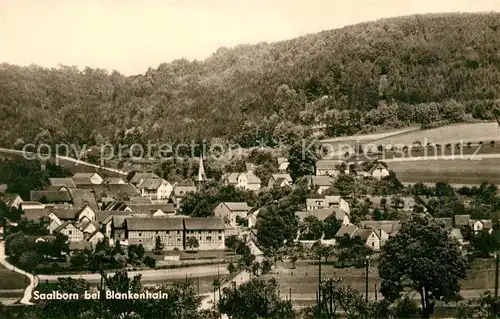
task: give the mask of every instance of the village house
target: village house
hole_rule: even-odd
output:
[[[342,160],[318,160],[316,163],[316,176],[328,176],[335,177],[339,175],[342,170],[342,166],[346,166],[347,168],[347,164]]]
[[[323,221],[328,217],[332,215],[339,221],[341,225],[349,225],[350,221],[349,214],[343,210],[335,207],[331,207],[329,208],[325,208],[307,211],[299,211],[295,212],[295,216],[297,216],[300,221],[303,221],[306,217],[311,216],[315,216],[318,220]]]
[[[375,163],[368,172],[373,178],[377,179],[381,179],[385,177],[389,176],[389,172],[386,165],[382,163]]]
[[[245,218],[251,209],[246,202],[220,202],[214,210],[214,216],[222,218],[225,224],[233,227],[237,226],[236,217]]]
[[[197,190],[197,188],[193,181],[186,181],[179,183],[175,183],[173,186],[173,197],[175,197],[178,203],[182,202],[183,199],[190,193],[195,193]]]
[[[469,220],[469,226],[475,235],[476,234],[480,232],[480,231],[485,230],[489,233],[491,234],[493,231],[492,220]]]
[[[330,176],[306,176],[305,178],[310,188],[317,188],[317,193],[321,195],[324,191],[332,187],[334,181],[332,177]]]
[[[135,173],[133,177],[131,178],[130,183],[131,184],[135,186],[138,186],[143,180],[150,179],[160,179],[160,177],[154,173],[150,172],[146,172],[142,173]]]
[[[248,222],[248,227],[250,228],[254,228],[257,222],[257,219],[260,212],[260,208],[249,213],[246,217],[246,218]]]
[[[173,250],[176,248],[182,251],[183,247],[183,237],[184,227],[182,218],[145,218],[129,217],[125,219],[126,235],[129,245],[143,245],[145,249],[150,251],[154,249],[157,237],[159,237],[164,250]]]
[[[291,177],[288,173],[281,173],[279,174],[272,174],[269,180],[268,184],[268,188],[279,187],[290,186],[293,182],[293,181]]]
[[[30,191],[30,200],[39,202],[45,204],[54,203],[52,204],[68,203],[72,204],[73,200],[72,201],[71,194],[66,190],[38,190],[36,191]]]
[[[341,196],[326,196],[323,198],[306,198],[306,210],[309,211],[318,209],[327,208],[333,207],[341,209],[346,212],[350,213],[349,205],[347,201],[341,198]]]
[[[64,187],[71,188],[75,188],[76,186],[72,178],[49,178],[49,182],[52,187],[55,188]]]
[[[1,201],[3,201],[6,206],[10,208],[14,208],[19,209],[21,205],[23,202],[22,198],[17,194],[2,194],[1,198],[0,196]]]
[[[106,238],[99,230],[95,230],[94,232],[86,234],[85,239],[88,243],[89,242],[93,250],[96,246],[100,241],[106,240]]]
[[[354,225],[343,225],[335,235],[336,238],[340,238],[347,237],[351,239],[358,237],[362,240],[366,247],[370,248],[374,251],[379,251],[382,245],[381,239],[376,230],[369,228],[359,228]]]
[[[103,179],[99,174],[95,173],[75,173],[72,178],[73,182],[74,180],[75,185],[84,184],[101,184],[103,181]]]
[[[261,181],[251,170],[250,172],[238,173],[228,173],[223,176],[223,181],[226,186],[232,185],[232,186],[246,190],[254,191],[258,191],[261,187]]]
[[[167,216],[171,216],[176,214],[176,210],[173,204],[129,204],[128,207],[135,213],[144,214],[149,215],[154,217]]]
[[[470,226],[470,222],[471,220],[470,215],[455,215],[454,218],[454,226],[458,228],[462,227],[463,226]]]
[[[393,221],[388,220],[380,221],[374,221],[371,220],[367,221],[360,221],[360,227],[364,229],[373,229],[379,237],[380,245],[383,246],[387,240],[391,237],[396,236],[399,231],[401,227],[401,221],[397,220]]]
[[[195,237],[198,241],[199,246],[198,250],[225,250],[225,226],[222,218],[184,218],[185,234],[185,242],[184,249],[190,249],[187,246],[188,237]]]
[[[160,200],[169,198],[173,190],[173,188],[171,184],[165,180],[160,178],[147,178],[149,179],[144,179],[136,186],[139,190],[142,197],[150,198],[152,200]]]
[[[55,234],[59,233],[63,234],[67,236],[69,242],[75,242],[82,241],[84,238],[84,233],[79,229],[72,223],[68,221],[66,221],[54,229],[53,233]]]

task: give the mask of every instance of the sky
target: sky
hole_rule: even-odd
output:
[[[46,67],[55,67],[59,64],[82,67],[87,66],[115,70],[127,75],[143,73],[150,67],[156,68],[159,64],[181,58],[203,60],[222,46],[231,47],[241,44],[254,44],[262,41],[271,42],[289,39],[310,33],[337,28],[356,23],[390,17],[420,13],[500,11],[500,0],[292,0],[182,0],[178,1],[160,0],[94,0],[66,1],[44,0],[38,1],[0,0],[0,61],[20,65],[36,64]]]

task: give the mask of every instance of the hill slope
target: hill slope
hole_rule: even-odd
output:
[[[182,60],[162,64],[155,69],[150,68],[144,75],[126,77],[116,72],[109,74],[102,70],[88,68],[81,72],[74,68],[45,69],[36,66],[22,67],[5,64],[0,65],[0,146],[10,147],[28,141],[73,142],[91,144],[107,141],[115,143],[143,143],[147,140],[178,141],[218,137],[233,139],[244,146],[252,145],[256,139],[265,139],[271,144],[279,140],[288,140],[307,134],[308,125],[327,124],[326,134],[333,137],[371,131],[375,128],[390,128],[403,127],[413,123],[424,124],[460,122],[471,118],[492,119],[491,111],[500,94],[500,13],[410,16],[365,23],[276,43],[239,46],[232,49],[222,48],[203,62]]]

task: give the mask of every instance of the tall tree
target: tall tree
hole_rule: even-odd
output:
[[[433,314],[435,302],[439,300],[449,300],[457,295],[460,290],[460,279],[466,278],[467,261],[460,249],[458,242],[450,238],[446,230],[436,221],[426,218],[415,218],[403,224],[399,234],[389,239],[382,249],[378,268],[381,281],[381,292],[385,298],[391,301],[398,300],[405,288],[410,288],[420,294],[423,317],[427,318]]]

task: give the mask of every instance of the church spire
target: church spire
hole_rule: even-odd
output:
[[[200,183],[206,181],[206,176],[203,163],[203,158],[204,157],[200,156],[199,168],[198,175],[196,179],[196,182]]]

